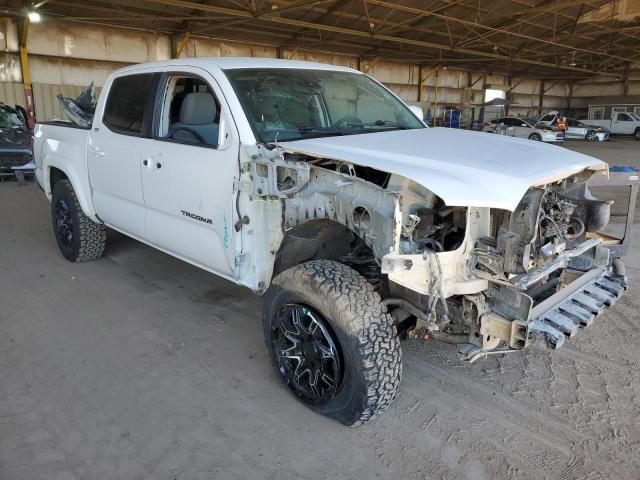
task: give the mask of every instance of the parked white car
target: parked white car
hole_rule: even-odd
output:
[[[542,126],[536,126],[536,124],[532,119],[523,117],[501,117],[492,120],[484,125],[482,131],[489,133],[499,134],[509,136],[529,139],[530,140],[554,143],[559,143],[564,140],[564,136],[562,132],[552,127]]]
[[[627,284],[621,259],[626,243],[598,234],[608,222],[610,202],[593,198],[587,185],[592,177],[606,179],[607,165],[600,160],[568,150],[512,138],[444,128],[427,128],[396,95],[368,76],[355,70],[314,63],[270,59],[189,58],[127,67],[112,74],[105,83],[90,128],[75,127],[62,121],[37,124],[34,147],[38,181],[50,202],[55,239],[64,257],[73,262],[97,260],[105,250],[107,226],[265,296],[262,329],[275,371],[294,396],[315,411],[351,426],[367,422],[389,407],[397,393],[402,369],[399,331],[420,339],[428,337],[460,344],[460,353],[466,361],[525,348],[536,337],[556,348],[619,298]]]

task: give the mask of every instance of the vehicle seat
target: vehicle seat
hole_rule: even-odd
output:
[[[218,145],[218,140],[219,126],[215,121],[217,114],[217,106],[213,95],[207,92],[193,92],[185,96],[180,109],[179,122],[172,123],[168,137],[178,140],[182,140],[197,144],[201,142],[190,131],[179,128],[184,127],[196,132],[205,140],[207,145]]]

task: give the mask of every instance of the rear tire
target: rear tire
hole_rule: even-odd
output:
[[[537,133],[534,133],[529,136],[529,140],[538,141],[542,141],[542,139],[541,135]]]
[[[75,192],[69,180],[65,179],[57,182],[53,187],[51,207],[53,228],[55,237],[61,252],[66,259],[73,262],[83,262],[95,260],[102,256],[106,245],[106,231],[105,226],[94,222],[86,216],[82,210]]]
[[[275,277],[265,297],[263,316],[265,339],[273,363],[281,379],[298,399],[315,412],[337,420],[345,425],[352,426],[364,424],[383,412],[394,400],[400,383],[402,368],[400,343],[393,321],[382,305],[380,296],[366,280],[354,270],[337,262],[325,260],[315,260],[292,267]],[[318,369],[327,371],[327,382],[322,382],[317,395],[309,395],[318,388],[310,387],[310,379],[326,378],[314,373]],[[322,354],[319,363],[313,356],[317,345]],[[323,333],[310,340],[310,330]],[[329,359],[332,345],[337,353],[334,359]],[[331,380],[334,376],[337,380],[334,386]]]

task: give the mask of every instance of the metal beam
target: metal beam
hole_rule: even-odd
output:
[[[20,32],[19,45],[21,69],[25,99],[25,109],[27,113],[27,121],[29,128],[33,129],[36,123],[35,112],[29,62],[28,55],[27,45],[30,23],[28,17],[25,16],[22,23],[22,27]]]
[[[457,52],[487,58],[495,58],[515,62],[589,73],[596,73],[592,70],[562,65],[516,57],[512,58],[506,55],[463,48],[453,49],[446,45],[431,42],[362,31],[348,28],[316,23],[269,14],[260,18],[265,21],[286,25],[343,34],[349,36],[364,38],[415,46]],[[184,8],[196,9],[233,16],[234,15],[245,18],[253,18],[251,12],[237,10],[205,4],[200,4],[185,0],[142,0],[149,3],[168,5]],[[406,9],[410,7],[401,7],[378,0],[368,0],[369,3],[382,6],[392,6],[402,9]],[[410,8],[415,13],[421,10]],[[468,23],[480,26],[472,22],[461,21]]]

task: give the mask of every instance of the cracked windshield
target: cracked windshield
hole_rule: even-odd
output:
[[[225,72],[242,104],[255,134],[260,141],[265,143],[331,136],[359,134],[397,130],[425,128],[404,103],[366,75],[347,72],[315,70],[281,69],[233,69]]]

